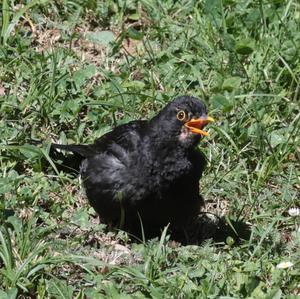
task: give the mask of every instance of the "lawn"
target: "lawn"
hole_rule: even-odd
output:
[[[128,1],[35,0],[19,1],[2,0],[0,16],[0,153],[0,298],[255,298],[300,298],[300,4],[298,0],[202,0],[160,1],[156,0]],[[50,142],[73,143],[89,143],[118,125],[134,119],[149,119],[176,95],[194,95],[204,100],[216,121],[210,128],[210,134],[198,145],[207,157],[208,166],[201,181],[201,190],[206,202],[205,212],[220,216],[232,231],[219,242],[208,238],[199,244],[184,246],[172,241],[165,230],[160,238],[137,243],[124,231],[108,231],[88,204],[78,178],[57,170],[49,155]],[[240,231],[236,223],[243,223],[249,230],[248,237]]]

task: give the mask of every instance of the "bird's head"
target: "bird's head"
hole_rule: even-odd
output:
[[[195,146],[200,141],[201,137],[208,135],[208,132],[203,129],[209,123],[214,121],[212,117],[208,116],[208,112],[206,107],[202,101],[195,97],[189,96],[181,96],[174,99],[163,108],[158,115],[151,120],[151,122],[159,132],[160,136],[170,141],[178,141],[182,146],[187,147]]]

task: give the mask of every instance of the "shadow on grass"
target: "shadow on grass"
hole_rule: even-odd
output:
[[[240,220],[238,221],[229,220],[227,217],[218,217],[210,213],[204,213],[199,214],[198,218],[194,221],[184,230],[176,230],[171,232],[171,238],[183,245],[199,245],[205,241],[211,239],[217,243],[226,243],[231,246],[240,244],[242,240],[249,240],[251,233],[251,228],[250,224]]]
[[[241,220],[235,221],[226,217],[218,217],[211,213],[201,212],[197,218],[192,221],[188,225],[183,228],[172,227],[171,225],[168,227],[167,234],[170,235],[170,240],[181,243],[183,245],[200,245],[205,241],[211,239],[215,242],[221,244],[225,243],[231,246],[240,244],[242,240],[249,240],[251,233],[251,225]],[[161,236],[162,228],[154,230],[152,226],[152,228],[143,227],[143,233],[139,231],[129,231],[132,242],[143,242],[150,239]]]

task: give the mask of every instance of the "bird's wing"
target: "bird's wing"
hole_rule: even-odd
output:
[[[143,134],[143,130],[148,122],[144,120],[135,120],[137,121],[132,121],[126,124],[118,126],[113,130],[105,134],[95,141],[93,147],[97,152],[101,152],[106,151],[109,146],[113,144],[117,144],[121,146],[129,149],[136,144]]]
[[[111,146],[116,144],[129,149],[134,146],[138,139],[140,139],[142,130],[146,126],[147,121],[137,120],[128,123],[117,127],[113,130],[105,134],[96,140],[94,144],[86,145],[64,145],[51,143],[51,149],[59,149],[71,152],[76,153],[85,158],[93,157],[96,154],[107,151]]]
[[[112,131],[104,135],[100,138],[92,145],[93,151],[98,152],[93,156],[83,161],[81,168],[81,173],[86,191],[90,202],[101,215],[117,214],[119,217],[119,210],[120,200],[126,204],[134,198],[138,198],[138,192],[137,187],[139,184],[140,172],[136,173],[140,168],[136,165],[141,162],[139,158],[140,153],[139,148],[141,144],[146,124],[146,121],[135,121],[119,126]]]

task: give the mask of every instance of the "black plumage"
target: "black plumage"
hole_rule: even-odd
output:
[[[182,96],[174,99],[152,119],[148,121],[133,121],[117,127],[97,140],[92,145],[63,145],[53,144],[52,148],[70,151],[78,155],[82,160],[80,171],[88,200],[99,215],[101,221],[124,229],[134,234],[140,235],[142,222],[143,229],[147,236],[153,236],[159,233],[164,226],[170,224],[171,230],[183,230],[197,216],[203,203],[203,199],[199,193],[199,180],[206,164],[204,155],[197,149],[197,145],[203,135],[208,135],[202,128],[213,119],[207,116],[207,108],[199,99],[189,96]]]

